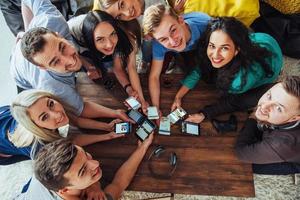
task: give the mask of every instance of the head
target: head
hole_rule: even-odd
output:
[[[176,11],[176,13],[182,13],[184,10],[184,5],[186,1],[187,0],[166,0],[166,3]]]
[[[99,3],[102,10],[108,13],[118,20],[129,21],[138,18],[144,12],[145,6],[145,1],[143,0],[99,0]]]
[[[282,82],[280,82],[275,85],[270,89],[260,98],[255,114],[256,118],[260,121],[270,124],[276,125],[280,125],[300,120],[300,77],[294,76],[285,78]]]
[[[86,44],[96,56],[111,55],[117,52],[122,57],[126,60],[133,48],[126,34],[117,24],[116,20],[110,15],[103,11],[90,11],[85,18],[83,24],[82,31]]]
[[[36,156],[36,160],[34,162],[34,172],[37,179],[48,189],[57,192],[61,194],[67,195],[70,190],[81,190],[85,189],[99,180],[102,176],[102,172],[99,166],[99,161],[93,160],[91,155],[83,150],[82,148],[73,144],[69,141],[64,139],[60,139],[46,145],[40,149]]]
[[[207,50],[207,55],[213,67],[217,68],[221,68],[225,66],[230,62],[237,56],[240,51],[244,51],[245,44],[251,43],[249,36],[249,32],[246,26],[239,21],[231,17],[224,17],[220,18],[216,18],[211,20],[208,27],[206,42]]]
[[[31,89],[33,90],[26,90],[17,95],[11,106],[11,112],[13,116],[17,121],[20,124],[33,134],[37,139],[47,142],[50,142],[55,140],[61,138],[57,131],[58,128],[65,125],[69,123],[69,119],[67,115],[63,105],[59,99],[50,93],[45,91],[37,90]]]
[[[80,69],[82,64],[76,49],[71,43],[57,34],[53,32],[46,28],[41,27],[37,27],[29,30],[24,35],[21,42],[21,50],[23,55],[27,60],[41,68],[46,70],[50,70],[55,71],[61,73],[74,72]]]
[[[177,15],[172,8],[163,4],[157,4],[151,6],[147,8],[144,14],[143,23],[143,27],[144,35],[147,35],[155,39],[166,48],[174,50],[179,52],[184,50],[186,47],[186,43],[189,41],[191,33],[187,25],[182,17]]]

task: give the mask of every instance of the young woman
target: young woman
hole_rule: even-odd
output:
[[[253,107],[256,105],[257,101],[250,101],[253,103],[247,103],[247,99],[252,98],[258,99],[268,88],[269,84],[275,82],[282,68],[283,60],[281,50],[277,42],[269,35],[262,33],[250,33],[246,26],[234,18],[230,17],[214,18],[210,23],[207,30],[205,41],[199,45],[200,59],[199,58],[200,66],[199,73],[194,73],[194,79],[199,81],[201,74],[205,78],[211,77],[215,82],[218,89],[220,89],[223,95],[222,101],[217,104],[205,107],[201,112],[190,116],[188,120],[198,123],[202,122],[205,118],[211,118],[220,114]],[[181,99],[189,90],[185,88],[181,88],[177,94],[174,104],[181,105]],[[206,48],[201,48],[201,46]]]
[[[89,54],[94,62],[101,63],[102,60],[109,56],[112,56],[113,62],[113,70],[118,80],[128,95],[138,97],[142,105],[143,111],[145,112],[148,105],[144,98],[139,77],[136,70],[136,52],[140,38],[137,33],[131,34],[132,32],[125,33],[114,18],[110,15],[102,11],[90,11],[84,18],[82,24],[76,23],[69,24],[72,33],[77,41],[81,41],[80,45],[88,48]],[[77,26],[77,31],[73,31],[75,30],[74,26]],[[126,72],[126,68],[129,76],[129,80]]]
[[[124,135],[111,132],[107,134],[92,135],[90,134],[72,134],[69,130],[69,124],[80,126],[87,119],[76,117],[73,113],[69,106],[61,102],[58,98],[47,92],[38,90],[25,90],[16,97],[9,110],[9,106],[1,107],[0,120],[2,126],[1,133],[0,153],[7,155],[21,155],[30,156],[31,148],[33,144],[41,145],[58,139],[64,137],[68,137],[76,144],[85,146],[86,145],[98,142],[112,139],[120,137]],[[109,124],[112,128],[116,122],[120,122],[120,120],[114,120]]]

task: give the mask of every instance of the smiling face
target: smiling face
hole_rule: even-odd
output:
[[[38,126],[42,128],[44,128],[52,130],[56,129],[69,123],[69,118],[68,118],[62,105],[58,102],[57,101],[47,97],[43,97],[43,98],[38,99],[33,105],[28,108],[29,115],[33,122]]]
[[[279,83],[274,86],[261,97],[258,103],[257,109],[255,113],[256,118],[261,121],[276,125],[284,124],[290,122],[298,120],[300,120],[300,116],[299,101],[295,96],[293,96],[286,92],[286,91],[281,83]]]
[[[96,27],[94,31],[94,43],[97,50],[106,55],[110,55],[114,53],[116,45],[117,45],[118,41],[118,37],[116,32],[112,25],[107,22],[100,22]]]
[[[104,10],[111,15],[116,19],[125,21],[129,21],[135,19],[141,15],[143,10],[144,4],[144,0],[119,0],[106,9]]]
[[[161,22],[157,28],[156,27],[153,33],[153,37],[161,44],[165,47],[172,50],[179,52],[183,51],[186,47],[186,43],[190,38],[190,32],[182,17],[180,17],[177,19],[167,14],[165,14],[161,20]]]
[[[57,36],[51,33],[48,33],[43,36],[46,41],[46,43],[42,51],[38,52],[33,56],[33,60],[37,63],[38,63],[41,68],[46,69],[47,69],[61,73],[71,72],[75,72],[79,70],[80,69],[82,64],[76,49],[75,48],[70,42],[63,38]]]
[[[214,68],[220,68],[224,66],[230,62],[238,53],[238,51],[235,46],[231,38],[226,33],[221,30],[216,30],[211,34],[207,48],[207,55],[211,63]]]
[[[78,150],[77,154],[72,163],[69,170],[63,175],[66,180],[68,180],[69,185],[65,188],[72,189],[76,189],[81,190],[85,189],[96,182],[100,179],[102,175],[102,171],[100,167],[99,166],[99,162],[93,159],[91,155],[83,150],[81,147],[77,146],[76,147]]]

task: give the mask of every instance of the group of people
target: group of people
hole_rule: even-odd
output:
[[[85,71],[92,80],[105,79],[107,72],[112,71],[128,96],[133,96],[139,101],[145,114],[149,105],[156,106],[161,118],[160,103],[160,76],[170,64],[168,57],[178,60],[183,59],[182,71],[186,74],[181,87],[176,94],[170,110],[182,107],[183,97],[198,84],[200,79],[215,85],[220,92],[220,99],[214,104],[203,107],[196,113],[190,113],[187,121],[198,123],[226,113],[251,110],[250,114],[238,136],[235,149],[237,157],[243,162],[252,163],[254,172],[265,174],[288,174],[300,172],[300,76],[290,76],[278,82],[278,78],[283,66],[283,57],[280,46],[273,37],[265,33],[257,33],[250,31],[249,26],[258,16],[258,1],[253,1],[254,9],[247,10],[247,1],[241,6],[233,3],[231,7],[224,5],[223,1],[209,1],[181,0],[161,2],[151,5],[145,0],[94,0],[94,9],[82,15],[76,16],[67,21],[58,9],[48,0],[22,0],[22,15],[24,23],[24,33],[19,33],[10,61],[11,73],[16,83],[19,94],[11,104],[0,108],[1,137],[0,146],[0,164],[7,164],[30,158],[34,160],[34,175],[17,199],[118,199],[129,184],[153,139],[153,133],[143,142],[139,142],[137,148],[119,169],[112,182],[102,190],[99,182],[102,172],[98,161],[94,160],[91,155],[83,150],[82,146],[125,136],[112,131],[116,123],[123,121],[133,122],[122,109],[112,109],[93,102],[83,100],[76,90],[76,72]],[[147,101],[144,97],[136,64],[136,55],[140,48],[144,57],[150,59],[150,68],[148,85],[151,99]],[[84,128],[102,130],[109,133],[89,135],[72,133],[68,125]],[[114,119],[108,123],[97,120],[101,118]],[[217,13],[213,6],[219,8]]]

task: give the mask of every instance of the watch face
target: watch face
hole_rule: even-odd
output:
[[[142,128],[139,128],[136,132],[136,133],[141,140],[144,141],[148,136],[147,132],[144,132],[146,131]]]
[[[137,111],[135,110],[130,110],[128,114],[128,115],[131,119],[137,123],[143,118],[143,115]]]

